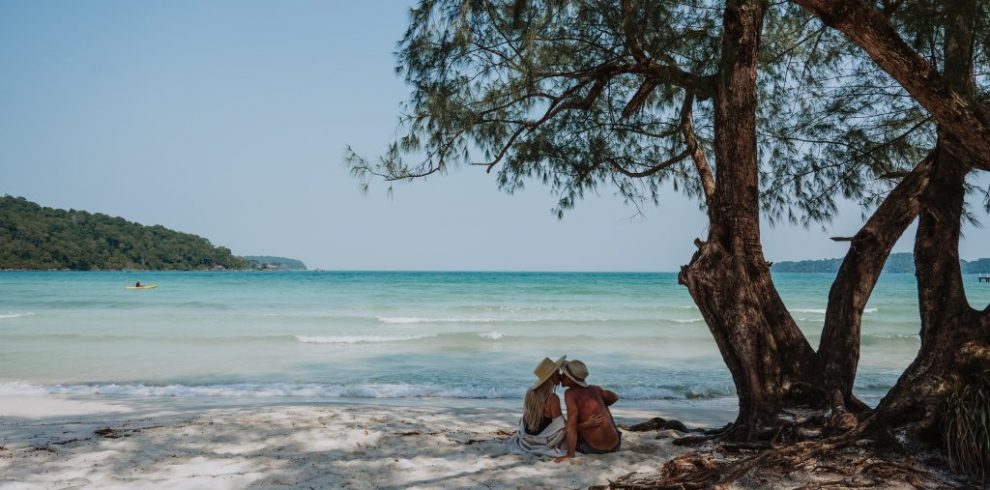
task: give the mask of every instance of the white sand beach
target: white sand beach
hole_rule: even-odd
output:
[[[662,463],[685,450],[670,444],[676,432],[625,433],[621,452],[602,456],[579,456],[572,465],[507,453],[505,443],[519,417],[516,407],[448,400],[360,402],[265,404],[227,404],[220,406],[192,406],[164,400],[124,401],[74,400],[55,395],[41,396],[7,396],[0,399],[0,489],[53,488],[304,488],[585,488],[633,472],[655,472]],[[691,424],[717,425],[733,416],[724,409],[678,408],[679,414],[617,407],[615,414],[619,425],[639,422],[653,416],[679,416]]]

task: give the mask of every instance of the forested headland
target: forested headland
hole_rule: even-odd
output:
[[[228,248],[215,246],[207,239],[196,235],[174,231],[159,225],[148,226],[103,214],[77,210],[64,210],[41,206],[22,197],[0,196],[0,269],[35,270],[182,270],[245,269],[251,267],[248,261],[232,254]]]
[[[790,273],[837,273],[842,265],[843,258],[775,262],[772,266],[773,272]],[[913,253],[891,253],[883,267],[883,273],[915,273],[915,261]],[[961,272],[970,274],[979,273],[990,273],[990,258],[982,258],[970,261],[960,259]]]
[[[294,259],[284,257],[272,256],[243,256],[244,259],[248,261],[252,269],[271,271],[303,271],[307,270],[306,265],[301,261]]]

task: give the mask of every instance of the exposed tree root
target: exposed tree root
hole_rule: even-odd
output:
[[[625,430],[633,432],[640,432],[666,430],[674,430],[682,432],[704,432],[704,429],[689,428],[683,423],[677,420],[671,419],[666,419],[659,417],[655,417],[642,423],[624,427]]]
[[[825,489],[834,488],[977,488],[941,468],[934,467],[905,453],[893,439],[868,431],[868,424],[860,424],[854,429],[838,435],[810,440],[794,440],[797,427],[808,428],[813,420],[821,423],[828,418],[814,417],[779,430],[773,440],[753,443],[712,443],[707,447],[666,462],[655,474],[628,474],[596,489],[644,489],[673,490],[749,488]]]
[[[710,443],[720,443],[725,450],[766,450],[787,443],[815,440],[845,434],[857,427],[859,419],[849,412],[806,408],[794,408],[784,411],[771,425],[751,427],[732,424],[716,429],[695,429],[702,434],[683,437],[674,441],[674,445],[695,447]],[[650,430],[652,420],[632,427],[643,427],[643,430]],[[669,424],[677,421],[665,421]],[[739,436],[745,434],[745,439]]]
[[[665,463],[658,475],[630,474],[610,482],[601,489],[678,489],[781,488],[796,489],[912,487],[918,489],[951,488],[974,488],[944,472],[926,467],[908,457],[867,448],[849,446],[837,451],[804,451],[790,451],[786,457],[774,451],[754,456],[733,460],[720,453],[717,448],[707,451],[690,453]]]

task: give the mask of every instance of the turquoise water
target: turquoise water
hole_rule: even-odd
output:
[[[240,273],[0,272],[0,393],[59,393],[106,396],[373,398],[520,398],[532,378],[532,369],[543,356],[567,355],[589,364],[592,382],[608,386],[633,400],[706,399],[733,396],[732,383],[703,320],[674,274],[365,272]],[[893,274],[883,276],[864,315],[862,360],[856,392],[873,399],[884,394],[919,349],[915,284],[913,275]],[[817,346],[831,274],[778,274],[775,279],[782,296],[813,345]],[[975,276],[966,279],[972,304],[982,307],[990,300],[990,286],[977,284]],[[155,290],[135,291],[123,288],[139,280],[160,285]]]

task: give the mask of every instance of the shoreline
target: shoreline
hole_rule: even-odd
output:
[[[662,463],[688,450],[670,443],[680,433],[624,433],[622,451],[610,455],[579,456],[574,464],[558,465],[547,459],[509,454],[504,444],[518,422],[521,401],[485,403],[469,399],[285,401],[235,401],[192,403],[188,400],[83,398],[54,395],[30,396],[0,396],[0,489],[85,487],[114,488],[482,488],[571,488],[602,484],[628,473],[656,471]],[[730,419],[735,415],[723,409],[683,406],[664,411],[648,406],[622,406],[621,400],[614,410],[618,425],[629,425],[657,416],[684,419],[689,426]]]
[[[96,417],[102,414],[143,413],[151,412],[190,413],[219,409],[258,409],[266,407],[296,406],[333,407],[337,406],[379,408],[399,408],[450,410],[491,410],[509,413],[521,412],[522,400],[510,398],[447,398],[443,397],[365,398],[342,397],[336,398],[296,397],[205,397],[88,395],[39,393],[0,394],[0,428],[7,421],[33,421],[46,417]],[[735,419],[738,399],[731,397],[694,399],[663,399],[641,400],[621,399],[615,408],[618,418],[626,418],[632,424],[640,417],[645,419],[659,416],[681,420],[689,427],[704,427],[721,426]]]

